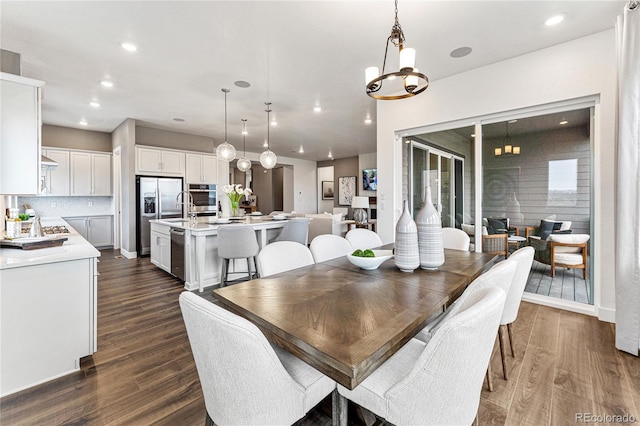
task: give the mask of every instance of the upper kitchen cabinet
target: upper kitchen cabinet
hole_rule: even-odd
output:
[[[184,176],[184,168],[185,158],[184,153],[178,151],[136,146],[136,174],[145,175],[170,176]]]
[[[70,195],[76,196],[80,195],[85,196],[108,196],[112,195],[111,180],[111,154],[102,153],[80,152],[75,152],[70,152],[71,173],[70,186]]]
[[[216,156],[204,154],[196,154],[186,153],[186,183],[191,184],[200,184],[198,183],[214,184],[218,183],[218,164]]]
[[[49,196],[70,196],[70,154],[68,150],[64,150],[48,148],[43,148],[41,153],[57,163],[57,167],[44,170],[42,170],[42,177],[41,194]]]
[[[0,73],[0,102],[2,109],[0,116],[0,194],[35,195],[39,193],[40,185],[41,116],[41,90],[43,82],[5,73]]]

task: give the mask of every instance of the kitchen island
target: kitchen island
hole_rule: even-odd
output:
[[[101,253],[60,218],[42,218],[42,226],[67,226],[69,233],[58,236],[68,238],[61,246],[29,250],[10,248],[0,248],[0,396],[4,396],[72,372],[79,370],[81,357],[93,354],[97,349],[97,259]]]
[[[170,228],[176,228],[184,230],[184,241],[185,289],[190,291],[197,289],[201,292],[207,287],[219,284],[221,280],[221,262],[217,252],[217,240],[218,228],[223,225],[212,219],[205,218],[195,224],[187,219],[176,218],[178,219],[160,219],[151,221],[151,262],[162,269],[171,272],[171,266],[167,260],[171,255]],[[288,220],[273,220],[269,217],[247,215],[243,220],[238,221],[234,220],[229,224],[248,224],[254,228],[260,249],[272,239],[278,235],[281,229]],[[238,259],[230,262],[230,279],[233,279],[235,273],[246,273],[246,260]]]

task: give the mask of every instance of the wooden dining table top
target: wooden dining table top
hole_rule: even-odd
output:
[[[353,389],[424,327],[427,322],[455,300],[473,280],[492,265],[497,256],[491,254],[452,250],[445,250],[445,263],[436,271],[418,269],[411,273],[400,272],[391,258],[375,270],[363,270],[351,264],[345,256],[278,274],[214,290],[213,295],[222,306],[256,324],[271,341],[289,351],[321,372],[349,389]]]

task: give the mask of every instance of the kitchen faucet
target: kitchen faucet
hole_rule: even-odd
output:
[[[187,205],[187,214],[192,223],[196,221],[196,215],[194,203],[192,194],[188,191],[185,190],[180,192],[176,197],[176,202],[178,206],[184,206],[184,196],[185,192],[188,195],[187,200],[188,200]],[[178,201],[182,195],[182,202]]]

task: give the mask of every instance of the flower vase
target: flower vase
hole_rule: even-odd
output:
[[[231,217],[238,217],[238,209],[239,201],[231,201],[231,208],[232,206],[231,213]]]
[[[435,270],[445,262],[441,222],[439,213],[433,205],[430,186],[425,187],[425,200],[423,205],[416,215],[416,223],[418,234],[418,239],[420,266],[422,269]]]
[[[405,200],[402,213],[396,225],[395,253],[395,257],[394,261],[396,266],[403,272],[411,272],[420,266],[420,262],[418,246],[418,236],[416,224],[412,218],[408,206],[408,201]]]

